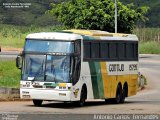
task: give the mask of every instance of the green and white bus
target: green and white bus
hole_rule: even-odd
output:
[[[69,102],[73,101],[77,102],[81,106],[83,106],[86,100],[95,99],[103,99],[107,101],[110,100],[116,103],[124,103],[125,98],[137,94],[138,70],[138,39],[136,35],[128,34],[123,34],[109,33],[104,31],[92,30],[64,30],[66,31],[54,32],[45,32],[29,34],[26,38],[23,53],[17,57],[16,63],[17,67],[22,70],[20,85],[20,97],[24,99],[32,99],[35,106],[40,106],[42,103],[42,101],[64,101]]]

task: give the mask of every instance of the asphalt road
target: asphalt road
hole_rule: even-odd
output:
[[[42,106],[41,107],[37,107],[33,106],[32,101],[25,101],[5,102],[0,102],[0,113],[7,113],[11,114],[11,113],[16,115],[19,114],[19,117],[27,120],[30,115],[30,119],[35,119],[33,120],[40,119],[46,119],[45,116],[50,120],[51,119],[57,119],[57,120],[62,118],[71,120],[71,116],[71,115],[76,117],[72,119],[94,119],[94,114],[158,114],[160,115],[160,55],[141,55],[140,58],[140,62],[139,64],[140,68],[140,72],[144,74],[146,76],[147,80],[147,84],[148,84],[145,89],[137,93],[137,94],[138,95],[127,98],[125,103],[116,105],[112,104],[106,104],[103,100],[89,101],[88,101],[84,107],[76,107],[72,104],[71,103],[51,102],[44,102]],[[55,115],[53,116],[49,114],[51,114],[64,114],[62,115]],[[85,115],[81,115],[77,116],[74,114],[85,114]],[[88,115],[86,116],[86,114],[91,114],[93,115]],[[159,117],[160,120],[160,116]]]
[[[9,52],[0,52],[0,61],[13,60],[17,59],[16,58],[19,53],[20,52],[15,51],[11,51]]]

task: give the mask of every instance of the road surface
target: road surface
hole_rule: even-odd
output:
[[[37,107],[33,106],[32,101],[26,101],[4,102],[0,102],[0,112],[2,113],[7,112],[20,113],[24,113],[45,114],[160,114],[160,55],[141,55],[140,60],[140,71],[146,76],[147,80],[147,84],[148,84],[145,89],[141,91],[135,96],[127,98],[125,103],[116,105],[111,104],[107,104],[103,101],[102,100],[98,101],[88,101],[84,107],[76,107],[72,104],[71,103],[51,102],[44,102],[42,106],[41,107]]]
[[[7,52],[0,52],[0,61],[13,60],[15,60],[17,56],[19,53],[18,51],[11,51]]]

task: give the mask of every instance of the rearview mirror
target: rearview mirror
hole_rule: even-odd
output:
[[[16,67],[19,69],[23,68],[22,67],[22,56],[20,55],[18,55],[16,59]]]

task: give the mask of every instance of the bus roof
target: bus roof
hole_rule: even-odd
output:
[[[54,32],[41,32],[39,33],[34,33],[27,35],[26,39],[36,39],[51,40],[70,40],[68,41],[72,40],[70,41],[78,39],[82,39],[82,36],[77,34],[66,33]]]
[[[34,33],[30,34],[25,38],[30,39],[38,39],[49,40],[47,39],[54,40],[70,40],[68,41],[73,40],[82,39],[82,36],[84,40],[90,39],[95,40],[121,40],[134,41],[138,41],[138,39],[136,35],[132,34],[113,33],[105,32],[107,31],[93,30],[86,30],[76,29],[72,29],[70,30],[66,30],[58,32],[46,32]]]
[[[76,29],[73,29],[69,30],[63,30],[67,32],[71,32],[73,33],[82,35],[86,36],[91,37],[96,40],[123,40],[138,41],[138,39],[136,35],[132,34],[117,33],[110,33],[106,31],[94,30],[88,30]]]

